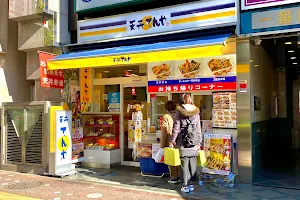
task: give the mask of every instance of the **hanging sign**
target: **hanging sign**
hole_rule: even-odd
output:
[[[149,36],[154,34],[171,33],[178,31],[194,29],[208,29],[212,27],[214,28],[230,24],[235,25],[237,22],[237,6],[236,0],[209,0],[205,1],[201,1],[152,10],[119,15],[118,16],[95,19],[80,21],[78,23],[78,43],[113,39],[129,37],[144,36]],[[124,59],[125,62],[129,59]]]
[[[235,90],[236,88],[236,78],[237,77],[234,76],[230,77],[226,77],[204,78],[187,79],[183,80],[176,80],[154,81],[148,81],[148,92],[155,93],[160,92],[158,93],[175,92],[182,92],[203,91],[225,90]]]
[[[42,52],[38,51],[39,55],[40,73],[40,79],[41,85],[42,87],[55,88],[64,89],[64,71],[62,70],[47,70],[47,61],[55,57],[53,54]]]
[[[90,112],[91,110],[92,91],[92,69],[90,68],[83,68],[85,69],[80,69],[80,88],[81,94],[80,92],[81,110],[83,112]]]
[[[253,34],[257,35],[270,34],[270,32],[285,33],[292,31],[295,29],[299,29],[300,25],[299,17],[300,7],[297,3],[295,6],[287,5],[281,7],[267,8],[263,11],[259,10],[254,10],[243,12],[241,14],[241,35],[253,35]]]
[[[55,174],[61,174],[70,172],[72,169],[72,136],[71,138],[72,130],[72,112],[68,110],[68,111],[63,110],[59,110],[57,111],[56,112],[56,150],[55,155],[56,159],[55,160],[56,164],[55,165]]]
[[[255,9],[259,8],[275,6],[294,3],[300,2],[299,0],[241,0],[241,6],[242,10]]]

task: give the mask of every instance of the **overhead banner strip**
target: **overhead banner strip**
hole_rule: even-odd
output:
[[[223,45],[216,45],[212,46],[208,46],[192,48],[161,51],[148,52],[132,54],[125,54],[110,56],[101,56],[82,58],[77,58],[62,60],[53,60],[48,62],[48,69],[52,70],[61,69],[83,68],[96,67],[100,67],[120,65],[120,64],[125,65],[129,65],[142,63],[155,62],[168,61],[172,60],[191,59],[197,57],[197,58],[201,57],[218,56],[222,55],[222,49]]]

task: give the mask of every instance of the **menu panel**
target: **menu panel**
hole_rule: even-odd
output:
[[[236,92],[227,92],[225,93],[214,93],[213,96],[213,127],[218,128],[236,128],[237,126],[236,102]]]
[[[202,171],[205,173],[215,174],[222,175],[228,175],[231,170],[231,154],[232,140],[231,135],[213,134],[204,134],[204,149],[207,160],[205,166]]]

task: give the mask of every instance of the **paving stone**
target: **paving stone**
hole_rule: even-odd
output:
[[[261,198],[278,198],[282,197],[281,198],[285,196],[277,192],[270,190],[265,190],[263,191],[256,191],[255,194],[256,195]]]

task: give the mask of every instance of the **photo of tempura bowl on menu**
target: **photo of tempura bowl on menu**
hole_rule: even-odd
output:
[[[200,65],[202,64],[193,60],[191,62],[187,60],[186,59],[185,63],[181,64],[178,68],[181,74],[184,78],[194,78],[200,75],[199,73],[200,71]]]
[[[168,77],[168,75],[169,77],[171,73],[171,69],[170,65],[169,65],[165,63],[162,63],[164,64],[154,66],[153,68],[152,66],[152,71],[154,75],[156,78],[157,79],[167,79]]]
[[[139,147],[138,150],[138,157],[151,157],[152,155],[152,149],[151,149],[147,147]]]
[[[231,71],[232,73],[233,66],[230,60],[231,59],[225,58],[221,58],[223,59],[212,59],[208,62],[208,66],[212,72],[214,76],[221,76],[228,75]]]

